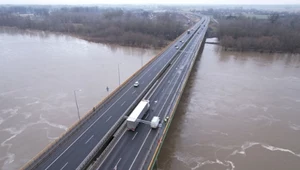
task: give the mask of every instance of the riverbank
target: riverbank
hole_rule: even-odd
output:
[[[218,37],[221,46],[227,51],[237,51],[242,52],[249,51],[249,52],[253,51],[263,53],[300,53],[300,14],[292,14],[288,13],[284,15],[280,15],[277,13],[273,13],[263,19],[259,19],[255,17],[249,17],[241,15],[240,16],[224,15],[217,16],[217,21],[213,19],[209,26],[207,37]]]
[[[112,46],[119,46],[130,47],[148,49],[159,50],[170,43],[170,41],[166,42],[166,44],[162,47],[157,47],[155,48],[150,45],[146,46],[147,45],[141,46],[129,46],[125,44],[111,43],[104,40],[100,38],[87,37],[74,34],[57,32],[45,31],[30,29],[20,29],[16,27],[14,27],[0,26],[0,32],[3,33],[11,35],[19,34],[32,36],[47,37],[50,35],[61,36],[69,36],[83,40],[94,43],[107,44],[111,45]]]
[[[115,44],[125,46],[160,49],[175,39],[180,35],[192,24],[187,17],[179,13],[145,11],[140,9],[134,10],[112,9],[101,9],[97,7],[76,7],[52,9],[52,10],[45,8],[43,13],[35,11],[32,11],[32,15],[22,15],[13,8],[7,7],[0,9],[0,21],[0,26],[15,27],[24,30],[35,30],[46,31],[71,35],[91,42]]]
[[[161,51],[151,49],[145,49],[97,43],[90,43],[84,40],[65,35],[60,33],[54,34],[44,31],[26,31],[8,28],[6,32],[0,32],[0,82],[1,86],[0,91],[0,144],[0,170],[6,170],[19,169],[27,162],[49,144],[56,139],[78,120],[77,111],[74,99],[74,90],[82,89],[76,93],[78,102],[79,112],[81,117],[94,107],[100,101],[116,88],[124,81],[149,61]],[[105,89],[109,86],[109,92]]]
[[[275,52],[296,53],[300,53],[300,28],[299,15],[291,15],[281,16],[274,14],[267,19],[263,19],[249,18],[245,17],[223,18],[219,20],[219,27],[218,36],[220,40],[222,46],[226,49],[234,49],[240,51],[249,51],[268,52],[272,53]]]

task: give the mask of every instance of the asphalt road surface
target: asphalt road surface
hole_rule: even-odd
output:
[[[146,154],[151,147],[151,145],[154,141],[156,136],[163,131],[165,125],[163,122],[161,128],[157,129],[152,129],[149,125],[140,123],[134,132],[133,131],[125,130],[121,135],[117,142],[107,154],[103,160],[97,168],[98,170],[107,169],[130,170],[136,170],[141,168],[143,162],[146,158]],[[204,35],[205,33],[200,27],[198,35],[196,32],[195,36],[181,52],[180,56],[177,59],[172,65],[172,66],[164,76],[149,99],[150,101],[150,109],[146,115],[145,114],[144,120],[151,121],[153,116],[159,116],[163,120],[170,112],[176,101],[175,99],[186,75],[191,63],[192,59],[191,51],[194,49]],[[202,28],[204,25],[202,23]]]
[[[55,149],[53,153],[40,163],[35,169],[54,170],[72,169],[76,169],[85,158],[92,150],[97,144],[106,134],[109,130],[124,113],[137,98],[138,96],[154,78],[171,59],[172,59],[178,50],[174,46],[180,44],[179,40],[187,40],[192,34],[185,34],[176,42],[171,46],[154,61],[145,68],[144,68],[142,72],[134,77],[119,91],[114,95],[112,99],[108,102],[101,108],[97,110],[97,111],[89,121],[85,122],[83,126],[75,133],[64,143],[59,147]],[[134,81],[139,81],[140,84],[138,88],[133,87]]]

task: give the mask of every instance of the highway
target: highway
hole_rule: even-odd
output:
[[[142,164],[146,158],[146,154],[151,147],[153,142],[155,141],[157,135],[161,134],[165,126],[164,122],[159,129],[152,129],[149,125],[140,123],[134,132],[128,130],[124,130],[113,146],[94,168],[100,170],[106,169],[131,170],[136,170],[141,168]],[[161,79],[151,94],[147,99],[150,100],[150,109],[147,114],[144,118],[144,120],[151,121],[153,116],[159,116],[163,122],[163,120],[170,112],[176,102],[175,97],[176,97],[185,77],[186,77],[189,68],[190,68],[193,57],[191,53],[195,48],[206,32],[199,28],[200,34],[196,33],[194,37],[191,40],[181,52],[177,59],[174,61],[169,69]],[[202,26],[208,23],[205,22]]]
[[[24,168],[27,169],[62,170],[63,169],[76,169],[80,164],[98,143],[107,133],[117,121],[121,117],[125,114],[124,113],[145,89],[156,76],[158,74],[162,71],[164,67],[170,62],[177,52],[177,49],[175,48],[175,44],[180,44],[180,40],[187,40],[192,34],[184,34],[180,39],[172,45],[164,52],[157,58],[129,81],[111,98],[107,103],[97,110],[95,114],[88,121],[84,123],[80,129],[73,134],[63,143],[41,162],[33,168]],[[138,88],[133,87],[133,83],[138,80],[140,84]]]

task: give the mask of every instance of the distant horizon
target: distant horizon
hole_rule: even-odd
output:
[[[64,0],[65,1],[57,0],[5,0],[1,0],[0,5],[273,5],[300,5],[300,4],[299,0],[288,0],[277,2],[279,1],[269,0],[210,0],[208,4],[206,0],[186,0],[182,1],[176,0],[125,0],[112,0],[108,1],[104,0]]]
[[[293,6],[295,5],[300,6],[300,3],[296,4],[209,4],[191,3],[185,3],[181,4],[177,3],[173,4],[159,3],[142,3],[138,4],[120,3],[111,4],[107,3],[83,4],[77,3],[79,4],[58,4],[60,3],[54,4],[34,4],[34,3],[14,4],[13,3],[9,4],[10,3],[5,4],[0,3],[0,6],[7,5],[41,5],[68,5],[72,6],[77,5],[82,5],[86,6],[93,5],[176,5],[196,5],[213,6],[218,6],[222,5],[227,6],[266,6],[264,5],[271,6]]]

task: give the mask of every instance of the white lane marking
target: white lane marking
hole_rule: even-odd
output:
[[[84,143],[86,144],[95,136],[93,135]]]
[[[62,170],[67,166],[68,162],[60,169],[61,170]]]
[[[103,115],[123,97],[131,88],[128,88],[113,104],[100,116],[91,124],[88,128],[69,145],[55,160],[51,162],[51,164],[46,167],[45,170],[49,169],[67,150],[72,146],[74,145],[74,143],[78,141],[78,139],[82,137],[86,132],[87,131],[100,119]],[[141,75],[140,79],[144,77],[156,64],[155,63],[160,61],[164,59],[167,54],[171,51],[171,48],[168,49],[160,56],[158,60],[153,61],[151,64],[152,64],[150,68],[148,68],[148,69],[145,73]],[[163,64],[162,61],[161,64]]]
[[[173,65],[170,67],[171,68],[167,70],[167,73],[163,76],[161,80],[156,80],[159,81],[157,85],[153,91],[153,92],[149,95],[151,99],[153,95],[156,91],[161,85],[162,83],[165,79],[170,73],[171,70],[173,70],[171,69],[175,67],[175,65]],[[180,59],[182,55],[179,55],[181,56],[177,57],[173,63],[177,63],[179,59]]]
[[[77,139],[73,141],[59,156],[53,161],[52,162],[52,163],[45,168],[45,170],[49,169],[66,151],[72,146],[74,145],[74,143],[78,141],[86,132],[87,131],[101,118],[102,118],[103,115],[112,107],[120,100],[120,98],[124,96],[131,88],[129,88],[123,95],[110,106],[107,110],[92,123],[83,133],[76,138]]]
[[[152,129],[150,129],[140,148],[133,161],[129,169],[130,170],[132,170],[130,169],[134,166],[133,165],[135,162],[138,156],[146,141],[150,134],[151,130]],[[172,93],[169,93],[166,100],[165,101],[162,107],[159,112],[158,116],[160,116],[161,113],[163,109],[169,98]],[[173,91],[174,87],[175,87],[176,83],[174,83],[172,88],[171,88],[170,92]],[[180,78],[180,73],[177,78],[176,76],[176,81]],[[175,76],[172,78],[173,80],[175,77]]]
[[[116,165],[118,165],[122,158],[119,158],[119,159]]]
[[[105,121],[108,122],[111,118],[112,116],[111,116]]]
[[[164,107],[167,102],[167,101],[172,93],[170,93],[169,93],[161,109],[158,114],[159,117]],[[176,83],[173,83],[173,87],[171,86],[172,87],[170,91],[171,92],[172,92],[175,87]],[[176,76],[176,81],[174,82],[177,82],[180,77],[180,73],[177,78]],[[173,80],[173,79],[175,76],[171,79]],[[183,59],[182,61],[184,61]],[[178,74],[177,72],[176,74]],[[174,96],[176,96],[175,94]]]
[[[117,170],[117,167],[122,158],[119,158],[118,162],[117,163],[114,167],[115,170]]]
[[[148,137],[149,137],[151,130],[152,129],[150,129],[147,135],[142,144],[142,145],[139,150],[132,163],[129,169],[130,170],[131,170],[132,167],[136,160],[136,159],[138,156],[145,143],[146,142]],[[161,113],[165,105],[169,98],[171,93],[169,93],[169,96],[168,94],[167,98],[164,103],[163,106],[159,112],[158,116],[160,116]],[[170,91],[171,92],[172,92],[175,87],[175,83],[176,84],[175,82],[173,86]],[[179,79],[180,79],[181,72],[176,79],[177,82],[178,80]],[[174,98],[176,95],[174,95],[172,99],[173,102]],[[176,90],[177,91],[180,86],[178,86]],[[184,60],[181,62],[185,62]],[[186,71],[183,73],[186,73],[187,69]],[[184,77],[183,75],[182,80]]]
[[[133,161],[129,169],[130,170],[131,170],[131,169],[137,158],[139,154],[145,143],[147,138],[149,137],[151,130],[152,129],[150,129],[146,137],[143,142],[141,147],[140,148]]]
[[[127,102],[125,101],[120,105],[122,106]]]
[[[131,169],[137,158],[140,153],[140,152],[144,145],[147,140],[148,136],[149,137],[151,130],[152,129],[150,129],[140,148],[133,161],[129,169],[130,170],[131,170]],[[162,107],[159,112],[158,116],[160,116],[161,113],[170,96],[173,93],[169,93],[169,94]],[[174,83],[172,88],[171,88],[170,92],[172,92],[175,87],[176,83]],[[179,80],[181,73],[177,76],[179,77],[176,77],[176,81],[175,82]],[[177,91],[180,86],[178,86],[176,90]],[[174,97],[177,95],[174,95],[172,99],[174,100]],[[182,62],[186,61],[184,60],[180,61]],[[172,78],[173,79],[175,76]]]
[[[139,132],[136,132],[132,139],[133,141],[134,139],[138,133]]]
[[[133,94],[137,91],[136,90],[131,93]]]
[[[104,162],[111,153],[112,151],[121,139],[127,131],[128,130],[124,130],[120,137],[119,138],[115,143],[114,145],[110,150],[106,156],[101,163],[97,168],[97,169],[101,169],[100,168]]]
[[[151,130],[152,129],[150,129],[140,148],[133,161],[129,169],[130,170],[131,170],[131,169],[137,158],[140,152],[144,145],[147,140],[148,136],[149,137]],[[170,92],[169,95],[168,94],[167,98],[164,103],[160,111],[159,112],[158,116],[160,116],[161,113],[171,94]],[[170,91],[171,92],[175,88],[175,84],[176,84],[175,82],[173,86]],[[180,77],[180,73],[179,75],[176,79],[178,80],[176,80],[177,82]],[[174,96],[176,96],[175,94]],[[173,98],[174,100],[174,97]]]

